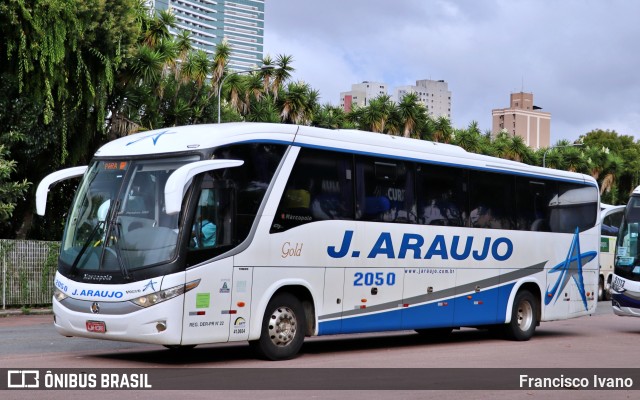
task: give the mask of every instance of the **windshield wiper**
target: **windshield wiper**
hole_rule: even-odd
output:
[[[85,252],[89,246],[99,228],[104,225],[104,221],[98,221],[89,235],[78,254],[75,258],[71,266],[70,270],[70,274],[75,275],[79,262]]]
[[[122,275],[125,280],[130,280],[131,278],[128,272],[128,269],[123,259],[120,248],[118,244],[118,240],[120,237],[120,225],[117,221],[118,215],[118,210],[122,201],[118,200],[113,205],[110,215],[105,238],[105,243],[104,243],[100,258],[100,265],[103,265],[105,252],[111,241],[113,244],[120,269]],[[111,235],[115,228],[116,232],[114,238]]]

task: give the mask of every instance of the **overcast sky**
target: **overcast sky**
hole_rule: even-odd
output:
[[[446,80],[452,93],[452,122],[454,127],[463,128],[475,119],[483,132],[491,129],[491,109],[509,107],[509,93],[523,91],[534,93],[534,104],[551,113],[551,140],[573,139],[594,129],[608,129],[640,139],[640,1],[621,0],[265,0],[265,55],[287,54],[293,56],[294,80],[304,81],[320,92],[321,102],[339,105],[339,93],[351,89],[351,84],[367,80],[387,83],[390,95],[393,87],[413,84],[420,79]]]

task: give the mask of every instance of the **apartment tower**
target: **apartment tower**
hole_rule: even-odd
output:
[[[264,0],[154,0],[149,2],[152,8],[156,10],[162,10],[171,9],[177,19],[177,27],[170,30],[172,34],[176,34],[181,30],[190,31],[193,47],[205,51],[212,57],[215,52],[216,45],[226,40],[231,49],[229,60],[229,68],[239,71],[258,68],[262,65],[264,29]]]
[[[510,94],[510,108],[496,109],[492,110],[492,133],[494,136],[504,130],[513,136],[517,135],[523,138],[526,144],[534,150],[544,147],[550,147],[550,128],[551,114],[546,112],[538,111],[542,108],[534,105],[532,93],[519,92]]]

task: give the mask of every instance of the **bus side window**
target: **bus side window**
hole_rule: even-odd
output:
[[[549,205],[551,200],[557,191],[557,183],[553,182],[536,179],[516,177],[516,208],[517,212],[516,229],[522,230],[550,232],[549,217]]]
[[[473,227],[495,229],[514,229],[515,225],[515,211],[514,207],[515,181],[515,176],[478,171],[471,171],[469,179],[470,191],[469,190],[470,211],[468,221],[468,226]]]
[[[617,236],[619,231],[620,226],[622,222],[622,218],[624,213],[624,209],[620,209],[612,212],[606,216],[603,220],[601,228],[601,235],[610,236]]]
[[[214,151],[212,159],[236,159],[241,160],[245,163],[238,167],[225,169],[223,175],[217,178],[232,183],[235,194],[235,223],[232,241],[239,243],[247,237],[253,225],[260,206],[264,200],[265,194],[280,163],[287,147],[283,145],[263,143],[249,143],[247,144],[235,144],[227,146],[221,146]]]
[[[281,199],[270,231],[271,233],[280,232],[311,222],[333,219],[353,219],[353,205],[352,156],[348,154],[302,148],[299,154],[288,181]]]
[[[415,205],[413,164],[407,162],[395,160],[386,160],[369,157],[358,157],[356,163],[357,205],[357,218],[367,221],[375,221],[405,223],[416,222],[416,209]]]
[[[418,222],[427,225],[456,226],[463,226],[463,215],[467,214],[467,203],[465,191],[466,187],[465,171],[461,169],[431,165],[423,164],[418,164],[416,168],[416,191]]]
[[[599,196],[597,188],[592,186],[586,186],[570,183],[560,183],[558,186],[558,194],[552,200],[550,205],[551,211],[550,225],[553,232],[573,233],[577,229],[582,232],[592,227],[596,224],[597,214],[597,206]]]

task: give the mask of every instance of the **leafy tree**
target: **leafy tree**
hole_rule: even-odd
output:
[[[0,81],[3,87],[1,99],[11,98],[9,106],[0,110],[0,137],[5,139],[10,135],[22,135],[22,141],[2,142],[16,162],[15,181],[37,182],[47,173],[64,166],[86,162],[97,145],[105,140],[104,130],[107,100],[115,82],[115,77],[122,58],[138,35],[134,14],[137,0],[115,0],[107,2],[99,0],[6,0],[0,4],[0,55],[4,61],[0,63]],[[29,230],[33,216],[35,187],[31,185],[23,203],[16,205],[15,216],[3,231],[4,237],[25,236]],[[49,215],[54,218],[61,218],[64,211],[56,210]]]
[[[0,145],[0,223],[3,223],[11,218],[17,201],[23,196],[30,184],[25,179],[21,182],[10,181],[11,175],[15,172],[16,162],[12,160],[7,159],[8,152],[4,145]]]

